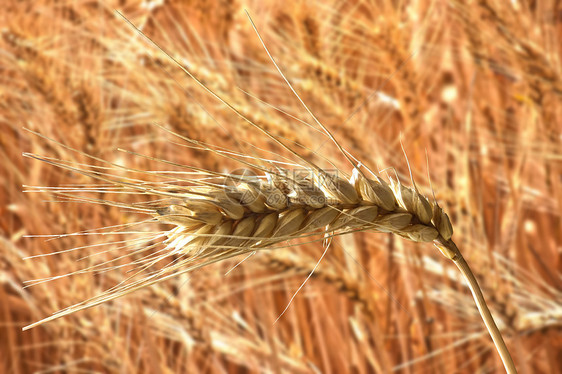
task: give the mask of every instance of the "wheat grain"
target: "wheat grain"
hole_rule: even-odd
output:
[[[275,179],[269,174],[263,176],[262,181],[239,179],[240,186],[228,186],[226,181],[222,186],[197,191],[198,199],[185,199],[192,191],[188,190],[177,192],[177,198],[185,201],[177,204],[154,208],[154,217],[163,222],[176,224],[182,230],[180,235],[175,234],[170,237],[169,250],[188,253],[192,252],[191,244],[185,245],[181,238],[196,237],[197,230],[204,229],[214,233],[221,231],[222,247],[240,247],[244,240],[246,245],[238,250],[242,253],[314,232],[321,228],[327,233],[339,230],[370,230],[394,233],[417,242],[433,241],[440,235],[446,240],[450,240],[452,233],[451,225],[448,217],[437,204],[432,204],[416,191],[397,183],[394,191],[381,178],[377,181],[357,178],[352,182],[310,170],[319,179],[328,179],[327,183],[317,186],[308,178],[290,179],[278,175]],[[204,255],[215,250],[218,246],[207,239],[204,243],[195,244]]]

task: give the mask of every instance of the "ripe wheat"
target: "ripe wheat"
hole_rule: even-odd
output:
[[[456,264],[469,282],[477,304],[509,373],[515,373],[515,368],[499,332],[486,306],[475,279],[452,239],[453,229],[448,216],[435,200],[431,201],[420,193],[415,184],[411,187],[404,186],[397,177],[389,176],[387,183],[379,173],[363,166],[341,147],[325,126],[317,119],[300,98],[272,58],[256,30],[258,36],[271,60],[296,97],[318,125],[352,164],[352,174],[346,177],[329,173],[303,157],[280,139],[249,119],[196,78],[191,72],[178,63],[179,67],[219,101],[298,159],[298,171],[287,168],[286,163],[255,157],[251,162],[246,155],[211,147],[203,143],[173,133],[194,148],[209,151],[251,167],[251,172],[225,174],[189,168],[195,172],[189,177],[172,179],[163,173],[145,172],[149,174],[167,178],[168,182],[152,183],[130,178],[119,178],[107,173],[107,167],[98,167],[88,171],[64,162],[28,154],[27,155],[101,180],[122,191],[154,196],[155,200],[133,204],[114,204],[150,215],[153,222],[170,224],[175,227],[150,239],[161,239],[162,248],[132,263],[137,267],[130,277],[115,287],[98,296],[61,311],[26,328],[99,304],[172,277],[229,258],[271,248],[280,243],[293,239],[319,236],[327,242],[334,236],[356,231],[372,231],[392,233],[416,242],[434,242],[439,250]],[[61,197],[71,197],[72,191],[62,189],[53,191]],[[95,160],[113,168],[128,170],[127,168],[99,159]],[[165,259],[171,261],[156,272],[150,269]],[[83,271],[105,271],[107,262]],[[142,254],[154,249],[156,245],[150,245],[135,252]]]

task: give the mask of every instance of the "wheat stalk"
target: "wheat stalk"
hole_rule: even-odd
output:
[[[145,173],[168,178],[166,182],[152,183],[130,178],[117,178],[106,172],[110,168],[139,172],[93,157],[89,157],[106,166],[89,171],[61,161],[30,154],[25,155],[98,179],[125,192],[151,195],[158,198],[149,202],[130,204],[114,204],[152,216],[151,222],[174,225],[173,229],[149,239],[162,238],[163,249],[140,258],[134,263],[138,268],[130,278],[100,295],[70,307],[24,328],[28,329],[46,322],[113,299],[180,274],[233,257],[271,248],[280,243],[293,239],[320,236],[327,241],[334,236],[356,231],[370,231],[392,233],[415,242],[433,242],[443,255],[454,262],[468,282],[475,301],[508,373],[516,373],[515,367],[499,331],[487,307],[477,282],[468,265],[452,240],[453,229],[448,216],[435,200],[431,201],[420,192],[412,179],[413,187],[407,187],[396,177],[389,176],[387,183],[379,173],[361,165],[349,152],[343,149],[329,131],[306,106],[269,53],[254,24],[250,20],[264,48],[283,79],[317,124],[333,142],[353,167],[349,177],[329,173],[302,156],[280,139],[249,119],[200,81],[171,56],[162,51],[204,89],[251,125],[263,133],[299,160],[298,171],[287,168],[288,163],[255,157],[249,162],[247,155],[210,147],[206,144],[171,132],[193,148],[213,152],[224,157],[238,161],[252,168],[251,173],[225,174],[191,168],[197,177],[170,179],[168,175],[149,172]],[[164,260],[176,258],[161,269],[135,280],[136,276]],[[64,198],[72,198],[72,191],[61,189],[52,192]],[[83,271],[105,271],[107,263],[101,263]],[[154,246],[134,252],[141,255]],[[85,154],[60,144],[68,149]]]

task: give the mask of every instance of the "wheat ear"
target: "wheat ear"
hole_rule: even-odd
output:
[[[48,321],[91,307],[177,275],[236,256],[270,248],[277,244],[292,239],[322,235],[326,239],[349,232],[369,230],[392,233],[416,242],[434,242],[441,252],[455,263],[469,284],[476,303],[508,373],[516,373],[513,362],[499,331],[487,307],[478,283],[460,252],[451,239],[453,230],[449,217],[435,201],[431,202],[414,187],[407,187],[397,179],[389,177],[389,184],[378,173],[363,167],[344,149],[304,103],[273,59],[251,19],[249,19],[265,50],[281,76],[308,113],[353,166],[352,175],[347,178],[329,173],[303,157],[281,140],[248,119],[199,80],[171,56],[162,51],[206,91],[251,125],[262,132],[299,160],[300,164],[295,164],[306,172],[297,173],[284,167],[285,163],[256,158],[256,163],[249,162],[245,155],[215,149],[207,145],[172,132],[195,148],[209,151],[241,162],[259,173],[228,175],[195,169],[201,178],[188,180],[190,186],[179,185],[177,180],[166,183],[152,184],[112,177],[104,172],[79,170],[63,162],[26,154],[66,169],[73,170],[132,192],[157,196],[158,200],[145,203],[137,203],[128,207],[152,216],[154,220],[176,226],[166,233],[163,249],[138,261],[139,270],[135,275],[166,258],[179,257],[161,269],[137,280],[126,281],[98,296],[70,307],[24,328],[28,329]],[[127,168],[96,158],[99,162],[118,169]],[[61,196],[69,195],[63,190],[56,192]],[[143,37],[150,40],[124,17]]]

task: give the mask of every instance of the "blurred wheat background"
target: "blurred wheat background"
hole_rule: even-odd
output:
[[[471,298],[455,268],[431,246],[402,241],[387,234],[362,233],[335,238],[325,259],[279,321],[274,323],[324,250],[318,242],[258,253],[225,276],[241,259],[224,262],[172,279],[117,300],[22,332],[22,327],[71,304],[96,295],[124,277],[123,271],[71,276],[29,288],[22,282],[77,271],[93,260],[78,251],[30,260],[21,258],[83,246],[110,257],[104,235],[80,235],[51,240],[26,235],[64,234],[136,221],[134,214],[106,205],[53,201],[47,193],[22,193],[23,185],[50,186],[92,184],[92,180],[22,156],[22,151],[88,164],[97,162],[24,131],[24,127],[100,158],[141,170],[165,169],[167,165],[116,151],[119,147],[153,157],[226,173],[238,167],[212,154],[184,147],[154,123],[184,135],[251,155],[252,145],[281,158],[285,153],[196,86],[184,73],[115,14],[116,9],[250,119],[293,144],[309,158],[328,168],[351,169],[322,134],[298,120],[311,121],[272,66],[242,9],[247,8],[271,51],[306,103],[360,161],[379,169],[394,167],[405,182],[410,178],[400,146],[401,133],[418,186],[429,195],[428,169],[438,202],[450,213],[457,243],[475,272],[521,373],[557,373],[562,366],[562,4],[557,1],[290,1],[91,1],[5,0],[0,10],[0,235],[0,372],[5,373],[391,373],[502,373],[502,366]],[[134,240],[134,234],[122,234],[120,240]],[[106,199],[102,191],[93,197]]]

